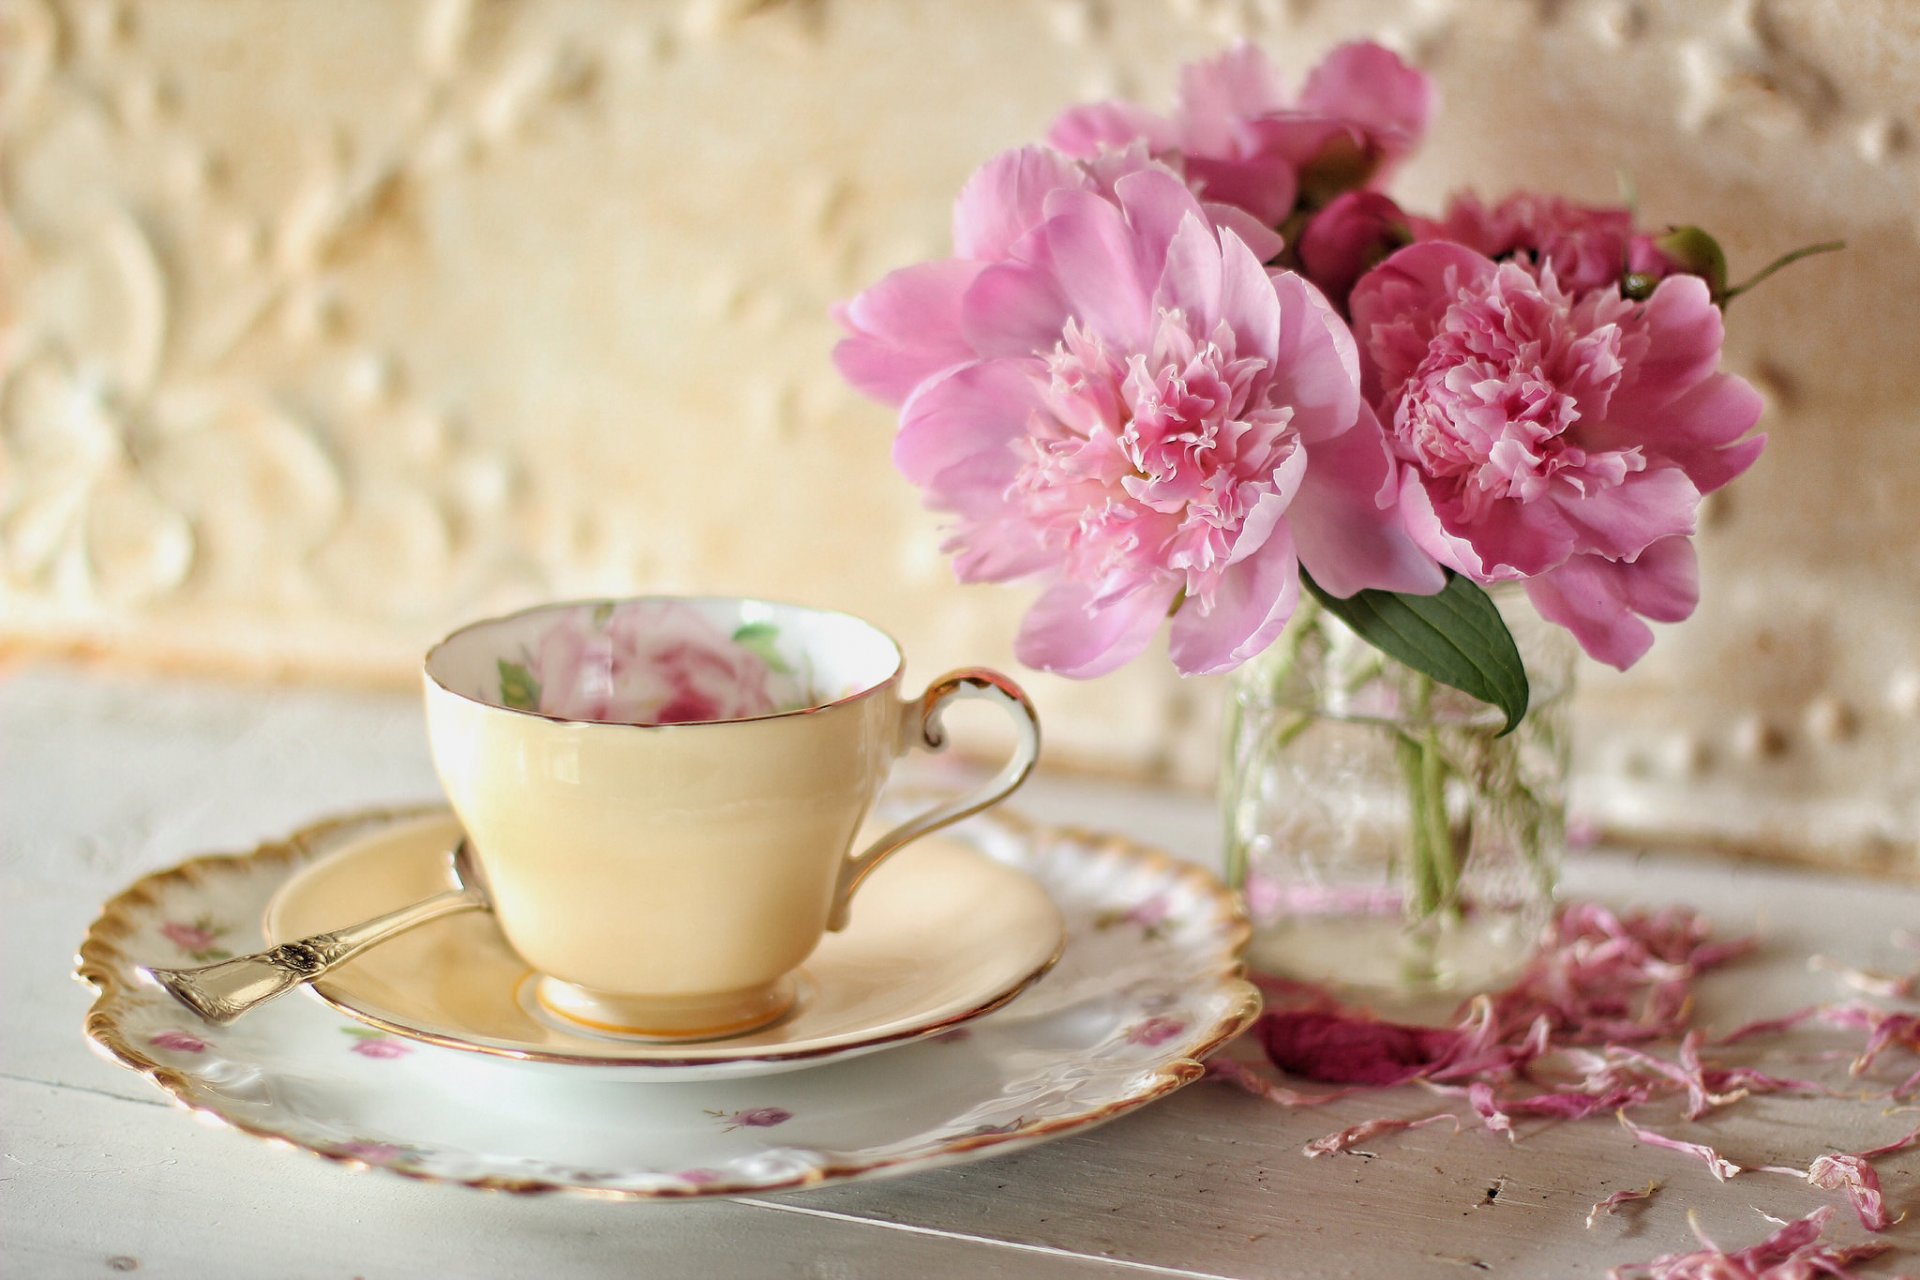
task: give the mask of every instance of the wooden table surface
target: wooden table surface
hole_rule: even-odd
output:
[[[1726,1246],[1751,1243],[1772,1230],[1758,1210],[1791,1219],[1838,1198],[1783,1177],[1748,1175],[1721,1186],[1698,1161],[1637,1145],[1609,1119],[1547,1127],[1514,1144],[1484,1131],[1434,1128],[1366,1145],[1369,1153],[1305,1160],[1302,1143],[1372,1115],[1431,1112],[1434,1098],[1412,1089],[1293,1112],[1208,1080],[1114,1123],[1020,1153],[894,1180],[722,1203],[632,1204],[497,1196],[348,1170],[194,1122],[139,1077],[92,1056],[80,1033],[89,994],[70,978],[73,953],[100,901],[135,877],[196,853],[247,848],[329,813],[435,794],[416,702],[396,696],[248,689],[35,666],[0,678],[0,951],[10,987],[0,1005],[0,1275],[213,1277],[612,1276],[839,1277],[1152,1275],[1225,1277],[1580,1276],[1689,1246],[1688,1209]],[[1822,952],[1856,965],[1911,970],[1920,960],[1894,943],[1897,930],[1920,928],[1920,890],[1789,870],[1692,860],[1645,850],[1581,854],[1569,869],[1568,892],[1621,902],[1701,904],[1727,932],[1758,931],[1766,942],[1758,957],[1709,977],[1701,992],[1701,1021],[1715,1028],[1842,996],[1831,974],[1808,971],[1808,955]],[[1770,1098],[1750,1101],[1710,1120],[1712,1140],[1741,1164],[1806,1164],[1815,1154],[1868,1147],[1916,1120],[1852,1103]],[[1204,799],[1042,777],[1019,801],[1041,818],[1115,828],[1202,861],[1215,857],[1215,818]],[[1890,1207],[1913,1215],[1883,1237],[1899,1247],[1869,1275],[1920,1269],[1920,1150],[1880,1162]],[[1664,1189],[1643,1211],[1584,1227],[1593,1201],[1656,1177]],[[1843,1203],[1835,1236],[1863,1238]]]

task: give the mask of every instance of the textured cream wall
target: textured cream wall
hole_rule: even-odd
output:
[[[1003,662],[1025,592],[950,586],[934,521],[888,468],[889,418],[842,388],[830,371],[827,305],[891,268],[944,249],[946,203],[974,164],[1033,136],[1068,101],[1120,93],[1162,102],[1178,63],[1250,33],[1297,75],[1334,40],[1374,34],[1429,68],[1447,96],[1438,131],[1399,189],[1421,202],[1460,182],[1493,194],[1525,182],[1603,200],[1630,171],[1650,220],[1697,220],[1721,233],[1739,271],[1799,243],[1845,235],[1850,252],[1808,264],[1734,307],[1730,359],[1767,391],[1773,449],[1711,512],[1703,610],[1627,678],[1589,669],[1583,704],[1589,806],[1613,821],[1804,843],[1920,869],[1920,83],[1920,7],[1898,0],[1367,0],[1273,3],[762,2],[473,4],[351,0],[163,0],[141,5],[6,0],[0,7],[0,270],[7,319],[0,390],[0,634],[27,645],[86,645],[135,659],[405,680],[414,654],[450,620],[538,598],[642,588],[761,592],[854,608],[901,634],[922,677],[959,661]],[[1149,661],[1092,686],[1034,678],[1058,757],[1197,780],[1208,775],[1217,689]]]

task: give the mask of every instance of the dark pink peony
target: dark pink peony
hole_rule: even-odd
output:
[[[1296,246],[1302,271],[1338,308],[1345,309],[1352,290],[1361,276],[1413,240],[1413,221],[1391,198],[1374,191],[1355,191],[1337,197],[1307,223]]]
[[[1572,292],[1617,285],[1628,268],[1629,247],[1634,233],[1628,209],[1584,206],[1554,195],[1518,192],[1489,207],[1470,193],[1453,197],[1443,218],[1436,221],[1418,220],[1418,239],[1450,241],[1496,260],[1520,255],[1551,268],[1559,285]]]
[[[1498,262],[1462,245],[1437,240],[1404,249],[1359,282],[1350,305],[1363,363],[1363,388],[1402,463],[1401,512],[1414,539],[1440,562],[1482,583],[1521,581],[1541,615],[1571,630],[1589,655],[1623,669],[1643,655],[1653,638],[1643,619],[1672,623],[1690,616],[1697,602],[1697,568],[1691,541],[1701,497],[1742,473],[1760,454],[1763,438],[1741,439],[1760,415],[1760,398],[1744,380],[1717,371],[1723,337],[1722,316],[1699,277],[1680,275],[1664,279],[1645,302],[1628,301],[1612,286],[1581,291],[1562,286],[1553,266]]]
[[[1437,94],[1428,78],[1376,43],[1362,42],[1338,46],[1310,73],[1297,100],[1289,97],[1276,70],[1256,46],[1242,41],[1218,57],[1183,68],[1175,111],[1166,118],[1127,103],[1096,104],[1067,111],[1049,130],[1048,143],[1069,155],[1086,158],[1144,141],[1154,157],[1175,164],[1205,198],[1241,207],[1267,226],[1278,226],[1302,201],[1315,206],[1343,190],[1382,183],[1395,165],[1420,142],[1433,111]]]
[[[1367,587],[1432,592],[1440,572],[1404,533],[1391,511],[1395,482],[1378,425],[1360,403],[1351,337],[1321,296],[1297,276],[1263,267],[1277,239],[1200,203],[1175,172],[1136,153],[1079,166],[1036,147],[999,156],[968,184],[955,217],[956,259],[897,272],[840,311],[850,334],[835,358],[853,384],[887,401],[905,393],[894,460],[935,506],[956,516],[949,544],[964,582],[1040,577],[1046,588],[1025,619],[1015,650],[1026,664],[1081,678],[1103,674],[1139,654],[1171,611],[1171,657],[1185,674],[1223,672],[1261,651],[1278,634],[1297,602],[1300,563],[1336,595]]]

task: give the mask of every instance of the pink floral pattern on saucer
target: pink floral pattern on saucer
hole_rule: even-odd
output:
[[[1122,910],[1112,910],[1095,918],[1095,927],[1102,930],[1128,925],[1137,928],[1144,941],[1159,941],[1171,909],[1165,897],[1155,897]]]
[[[187,1032],[175,1030],[165,1030],[152,1035],[147,1039],[151,1046],[182,1053],[198,1054],[207,1050],[209,1046],[207,1042]]]
[[[748,623],[728,633],[694,608],[678,602],[645,600],[575,608],[560,614],[519,661],[498,660],[500,704],[571,720],[640,724],[673,724],[751,718],[804,707],[814,699],[805,678],[781,650],[778,628],[769,623]]]
[[[208,963],[230,958],[232,952],[217,945],[217,940],[230,931],[226,926],[216,924],[211,917],[203,914],[190,923],[171,921],[162,924],[159,931],[187,957],[197,962]]]
[[[1128,1028],[1125,1038],[1129,1044],[1156,1046],[1166,1043],[1184,1033],[1187,1028],[1185,1022],[1178,1019],[1155,1015],[1147,1018]]]
[[[720,1110],[706,1109],[708,1115],[726,1122],[725,1133],[741,1128],[768,1128],[780,1125],[793,1118],[793,1113],[783,1108],[770,1106],[736,1111],[729,1113]]]
[[[797,1189],[924,1168],[1012,1149],[1097,1124],[1163,1096],[1204,1074],[1199,1061],[1249,1024],[1259,1001],[1239,972],[1246,926],[1229,893],[1209,874],[1119,838],[1043,828],[997,812],[954,829],[977,850],[1036,878],[1061,909],[1069,933],[1060,963],[1018,1000],[942,1039],[787,1073],[745,1092],[736,1078],[620,1085],[617,1117],[593,1071],[480,1056],[400,1039],[343,1019],[319,1000],[291,995],[267,1014],[218,1029],[204,1027],[139,974],[140,965],[177,961],[177,945],[161,929],[168,921],[258,921],[268,900],[295,869],[418,814],[367,814],[325,824],[241,858],[210,858],[148,877],[108,905],[81,948],[81,975],[99,990],[86,1028],[103,1049],[205,1117],[360,1168],[385,1169],[410,1178],[526,1192],[567,1191],[640,1199],[724,1196]],[[262,945],[259,928],[233,923],[226,944],[238,952]],[[925,801],[904,796],[892,809],[914,811]]]
[[[370,1059],[387,1060],[401,1058],[412,1052],[412,1046],[406,1042],[374,1029],[357,1025],[350,1025],[339,1028],[342,1032],[355,1040],[349,1051]]]

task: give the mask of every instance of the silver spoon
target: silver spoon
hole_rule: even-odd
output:
[[[316,980],[364,950],[432,920],[458,912],[492,909],[485,878],[464,836],[448,855],[457,888],[356,924],[282,944],[262,952],[192,969],[143,967],[141,971],[165,988],[173,997],[211,1023],[223,1026],[299,985]]]

